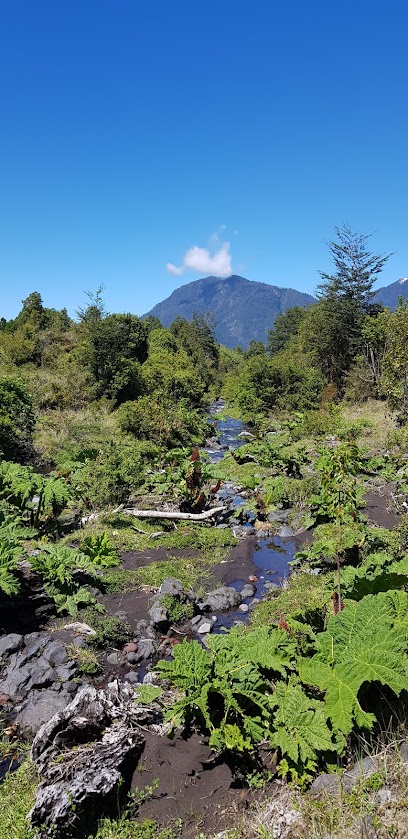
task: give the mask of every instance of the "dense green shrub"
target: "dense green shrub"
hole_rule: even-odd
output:
[[[32,434],[35,422],[32,399],[22,382],[11,377],[2,376],[0,380],[0,456],[11,460],[20,459],[25,456],[32,441]]]
[[[115,415],[121,430],[132,434],[138,439],[152,441],[167,448],[193,445],[203,442],[207,429],[207,424],[203,414],[196,410],[191,409],[184,403],[167,404],[157,401],[154,396],[145,396],[133,402],[127,402],[120,406]]]

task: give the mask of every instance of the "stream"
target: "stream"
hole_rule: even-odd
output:
[[[277,536],[265,538],[252,536],[245,537],[250,544],[250,563],[258,568],[255,597],[244,599],[242,603],[249,607],[248,612],[238,608],[222,614],[218,614],[214,631],[219,631],[223,628],[230,628],[235,622],[247,622],[252,602],[256,602],[265,597],[272,588],[280,587],[290,574],[292,568],[289,564],[300,547],[300,541],[293,538],[282,539]],[[210,423],[215,423],[220,447],[207,446],[204,450],[213,464],[219,462],[228,450],[233,451],[252,439],[253,435],[243,421],[224,415],[225,403],[221,400],[217,400],[208,409]],[[217,497],[237,509],[245,503],[239,488],[230,482],[224,482]],[[241,591],[248,578],[228,580],[226,584]],[[249,522],[243,526],[251,527]]]

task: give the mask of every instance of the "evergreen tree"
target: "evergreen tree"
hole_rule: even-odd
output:
[[[333,260],[335,269],[334,273],[319,272],[322,280],[318,287],[319,302],[311,316],[311,326],[310,339],[314,344],[314,349],[322,369],[329,381],[335,384],[339,392],[343,390],[344,378],[356,357],[363,349],[362,328],[366,314],[377,313],[378,308],[372,306],[373,284],[390,255],[373,255],[367,248],[366,243],[369,237],[355,232],[346,224],[341,228],[335,228],[338,240],[328,243],[330,254]]]

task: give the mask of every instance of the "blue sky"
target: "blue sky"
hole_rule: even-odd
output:
[[[406,36],[408,13],[405,2],[378,3],[365,1],[273,3],[269,0],[194,2],[190,0],[97,0],[5,0],[0,7],[0,287],[0,316],[13,317],[30,291],[40,291],[47,306],[67,307],[71,314],[85,299],[85,292],[104,284],[107,310],[144,313],[182,283],[207,275],[212,256],[219,271],[231,270],[250,279],[312,292],[318,281],[317,271],[330,269],[326,240],[333,237],[333,226],[346,222],[360,233],[373,233],[370,247],[377,252],[396,252],[387,264],[378,284],[382,286],[408,274],[408,141]]]

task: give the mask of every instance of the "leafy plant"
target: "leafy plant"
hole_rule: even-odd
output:
[[[271,684],[266,674],[285,674],[293,665],[294,646],[284,631],[265,627],[246,632],[234,629],[225,635],[212,636],[208,639],[209,651],[204,650],[196,641],[182,643],[174,647],[174,661],[160,661],[156,666],[159,672],[170,679],[175,686],[183,690],[185,695],[177,701],[167,714],[165,719],[175,725],[196,720],[210,735],[210,746],[217,750],[248,751],[270,733],[270,700]]]
[[[366,596],[359,602],[347,601],[346,608],[335,617],[330,617],[326,631],[317,636],[317,653],[309,660],[304,659],[299,662],[299,674],[303,684],[316,686],[325,693],[326,708],[334,729],[343,743],[354,726],[371,729],[376,718],[374,714],[363,709],[359,699],[359,690],[365,682],[376,682],[389,686],[398,696],[408,685],[406,648],[408,644],[408,595],[400,590]]]
[[[106,567],[115,566],[119,564],[119,557],[109,538],[107,532],[96,534],[90,534],[84,537],[81,543],[80,550],[84,555],[89,557],[94,564],[99,566]]]
[[[67,611],[70,615],[75,616],[79,607],[92,604],[96,608],[103,608],[98,607],[94,596],[86,589],[81,580],[81,575],[87,580],[100,585],[100,579],[94,566],[88,557],[76,550],[61,546],[51,545],[43,548],[39,555],[32,557],[31,561],[33,569],[41,577],[45,591],[54,601],[59,612]]]

